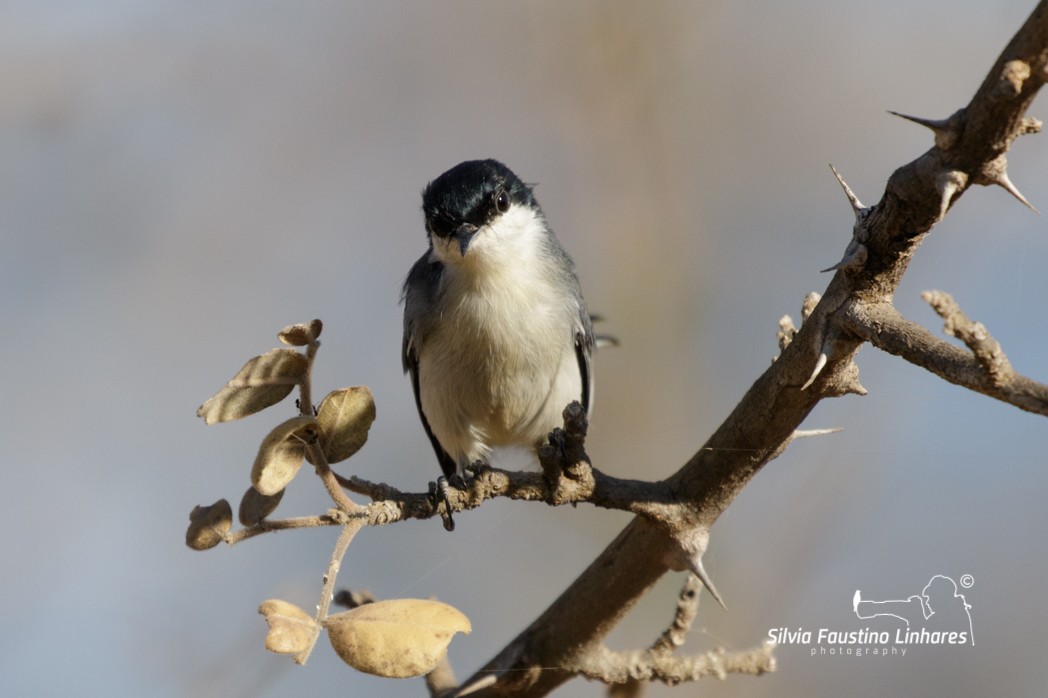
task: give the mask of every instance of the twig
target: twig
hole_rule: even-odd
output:
[[[316,431],[310,431],[308,439],[303,440],[310,456],[309,460],[313,463],[317,474],[323,483],[329,495],[339,509],[348,515],[359,514],[361,507],[346,496],[337,477],[331,469],[319,440],[319,436]],[[313,367],[320,343],[314,336],[309,339],[306,349],[306,369],[302,380],[299,384],[299,411],[304,416],[311,417],[315,416],[315,409],[312,400],[311,380]]]
[[[688,633],[698,613],[702,583],[695,574],[688,574],[678,596],[677,608],[672,622],[649,649],[654,652],[664,654],[671,653],[684,644]]]
[[[294,661],[299,664],[305,664],[315,645],[322,630],[322,625],[327,616],[333,596],[337,576],[346,551],[353,538],[364,524],[359,520],[353,520],[343,526],[331,556],[323,582],[322,590],[315,618],[316,622],[315,629],[306,648],[294,657]]]
[[[543,472],[515,472],[485,466],[476,470],[465,489],[449,488],[449,499],[453,512],[476,508],[489,499],[498,498],[532,501],[544,501],[552,505],[587,503],[603,508],[624,510],[644,516],[657,523],[675,522],[679,517],[682,503],[665,481],[651,482],[611,477],[592,467],[584,457],[565,465],[557,463],[556,469]],[[368,496],[374,502],[363,507],[363,515],[370,525],[380,525],[406,519],[427,519],[438,515],[427,493],[406,493],[384,483],[376,483],[354,476],[348,478],[332,475],[341,487]],[[584,433],[585,415],[577,416],[573,411],[569,420],[574,432],[559,431],[569,457],[582,452],[582,437]],[[543,448],[539,450],[547,453],[561,453],[560,447]]]
[[[996,342],[987,334],[981,339],[976,339],[973,332],[968,339],[980,349],[975,355],[936,337],[923,327],[905,318],[889,303],[851,304],[842,317],[849,330],[882,350],[900,357],[931,372],[947,381],[986,395],[1033,413],[1048,415],[1048,386],[1014,372]],[[986,348],[995,345],[996,350]]]
[[[311,432],[311,436],[306,443],[310,458],[314,465],[317,474],[329,495],[339,509],[350,516],[359,516],[364,508],[350,499],[345,493],[327,461],[327,458],[322,449],[316,432]]]
[[[309,342],[307,346],[305,355],[307,366],[303,379],[299,385],[299,412],[304,416],[315,416],[314,406],[312,400],[311,382],[312,370],[320,343],[314,336]]]
[[[922,294],[922,298],[931,305],[937,314],[945,321],[944,332],[959,339],[965,343],[985,370],[994,385],[1002,385],[1014,377],[1015,372],[999,344],[981,323],[971,321],[951,296],[943,291],[927,291]]]
[[[346,520],[342,514],[335,509],[323,515],[300,517],[273,520],[265,519],[251,526],[226,533],[223,540],[231,546],[262,534],[277,531],[304,528],[310,528],[340,525],[344,524]]]

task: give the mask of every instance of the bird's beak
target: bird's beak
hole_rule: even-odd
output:
[[[457,243],[462,257],[465,257],[466,253],[476,234],[478,227],[469,223],[465,223],[456,228],[453,234],[453,238]]]

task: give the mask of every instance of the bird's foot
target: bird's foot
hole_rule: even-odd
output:
[[[444,527],[449,532],[454,530],[455,526],[452,514],[452,506],[450,501],[449,490],[453,489],[461,491],[468,490],[472,482],[483,469],[490,467],[484,460],[477,460],[471,464],[463,467],[461,472],[456,472],[448,476],[440,476],[436,482],[430,482],[428,496],[434,508],[438,510],[442,518]],[[444,506],[443,511],[439,511],[441,502]]]
[[[452,476],[451,482],[457,487],[464,489],[468,489],[474,479],[483,471],[491,467],[485,460],[479,459],[462,468],[461,476],[457,473]]]
[[[430,482],[428,496],[435,509],[440,513],[445,530],[449,532],[453,531],[455,527],[448,490],[450,486],[447,477],[442,476],[435,482]],[[442,501],[444,505],[442,512],[439,508]]]

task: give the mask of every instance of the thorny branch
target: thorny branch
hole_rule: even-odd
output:
[[[894,172],[879,203],[866,208],[840,177],[855,216],[852,238],[829,284],[798,330],[785,320],[780,327],[781,355],[750,389],[718,430],[667,483],[689,506],[669,534],[645,518],[637,517],[547,610],[474,676],[499,675],[499,680],[476,695],[544,696],[573,675],[570,671],[542,671],[542,667],[569,666],[580,657],[607,657],[603,638],[667,570],[689,569],[698,574],[712,524],[753,476],[788,443],[812,408],[823,398],[864,393],[853,358],[866,340],[926,367],[949,380],[1042,414],[1045,387],[1013,373],[1000,351],[975,332],[969,333],[973,355],[934,338],[926,331],[902,319],[892,305],[893,294],[923,238],[972,184],[999,185],[1023,203],[1030,205],[1007,175],[1006,152],[1017,137],[1039,131],[1040,122],[1024,114],[1048,76],[1048,0],[1039,4],[1002,53],[969,104],[944,120],[912,119],[934,132],[934,145],[925,154]],[[903,328],[923,345],[915,349],[891,328]]]
[[[779,326],[780,355],[748,391],[722,425],[678,472],[660,483],[611,478],[591,466],[584,450],[586,419],[577,403],[565,411],[565,424],[539,452],[542,473],[515,473],[478,465],[465,489],[451,489],[449,504],[456,511],[475,507],[494,496],[547,502],[552,505],[581,502],[632,512],[638,516],[542,615],[457,690],[449,671],[430,683],[431,694],[453,689],[454,695],[543,696],[577,674],[628,688],[646,680],[676,683],[732,673],[761,674],[775,669],[771,644],[733,654],[719,649],[692,657],[674,656],[696,615],[700,581],[721,601],[701,563],[713,524],[755,474],[799,436],[811,435],[797,428],[822,398],[864,393],[853,358],[865,342],[919,365],[948,381],[1036,413],[1048,415],[1048,387],[1018,374],[984,326],[968,319],[949,295],[932,291],[924,296],[945,322],[945,331],[965,343],[967,351],[944,341],[899,314],[892,303],[894,292],[923,238],[972,184],[1000,186],[1026,206],[1033,208],[1008,177],[1006,154],[1016,137],[1040,131],[1042,124],[1024,113],[1048,77],[1048,0],[1041,2],[998,59],[970,103],[943,120],[899,115],[934,131],[934,147],[892,174],[880,202],[867,208],[834,168],[855,217],[851,238],[825,292],[806,297],[799,329],[785,316]],[[330,562],[317,619],[325,616],[335,576],[348,543],[361,527],[436,516],[439,505],[427,494],[403,493],[387,485],[340,476],[331,469],[315,438],[304,441],[336,507],[322,516],[262,522],[223,536],[231,544],[271,530],[341,524],[343,531]],[[689,571],[672,624],[649,649],[614,653],[603,644],[606,635],[666,571]],[[350,500],[343,490],[364,494],[373,501],[363,506]],[[303,416],[312,410],[307,377],[301,403]],[[318,344],[312,340],[307,355],[310,367]]]

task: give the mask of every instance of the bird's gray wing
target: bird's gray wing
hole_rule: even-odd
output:
[[[574,339],[576,357],[578,362],[582,385],[581,404],[588,417],[592,409],[593,375],[591,368],[592,357],[596,342],[592,326],[591,318],[584,307],[580,307],[579,316]]]
[[[409,273],[404,285],[403,300],[405,305],[404,328],[402,347],[402,364],[404,370],[410,377],[418,413],[426,434],[430,441],[444,475],[450,478],[457,471],[457,464],[441,445],[433,433],[421,404],[418,348],[424,340],[427,333],[427,324],[425,320],[435,302],[443,265],[437,262],[430,262],[428,253],[415,263]]]

